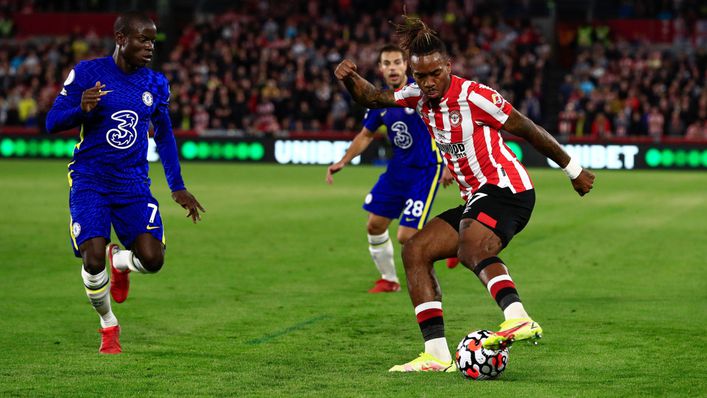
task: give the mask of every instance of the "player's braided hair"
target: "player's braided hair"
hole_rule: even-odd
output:
[[[419,18],[403,15],[404,19],[403,23],[399,24],[394,24],[395,30],[399,40],[400,47],[407,51],[411,55],[424,55],[439,52],[443,55],[448,55],[445,43],[437,36],[435,31],[430,28]]]

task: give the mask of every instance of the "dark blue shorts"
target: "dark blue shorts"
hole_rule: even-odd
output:
[[[160,214],[158,201],[151,194],[148,188],[134,192],[110,192],[99,187],[75,184],[70,188],[69,203],[71,217],[69,226],[71,242],[75,256],[80,257],[79,247],[83,242],[96,237],[102,237],[110,242],[111,230],[111,223],[120,242],[127,248],[131,248],[138,236],[144,233],[149,233],[165,244],[164,228]]]
[[[400,225],[417,229],[421,229],[428,218],[430,209],[436,195],[442,170],[443,164],[437,164],[424,168],[390,168],[378,178],[379,179],[365,199],[363,209],[371,213],[391,219],[400,218]]]

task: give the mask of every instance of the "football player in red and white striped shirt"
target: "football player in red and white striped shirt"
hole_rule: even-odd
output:
[[[527,172],[504,142],[500,133],[501,129],[525,139],[541,153],[559,164],[568,176],[575,190],[582,196],[592,190],[594,175],[569,156],[548,132],[520,113],[492,88],[451,74],[451,62],[444,43],[419,19],[406,16],[403,24],[396,26],[402,48],[409,52],[412,74],[416,82],[394,91],[378,89],[356,73],[356,64],[346,59],[337,66],[335,74],[344,84],[356,102],[369,108],[402,106],[416,109],[426,123],[459,187],[466,204],[446,211],[432,220],[404,246],[403,257],[409,291],[425,344],[425,352],[413,361],[392,367],[389,371],[454,371],[453,363],[444,333],[440,288],[433,269],[433,261],[455,256],[478,277],[502,310],[505,318],[498,331],[483,343],[486,348],[505,346],[515,341],[540,337],[543,329],[527,315],[506,265],[497,255],[529,221],[535,201],[533,185]]]

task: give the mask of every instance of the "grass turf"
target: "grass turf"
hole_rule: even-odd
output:
[[[65,161],[0,161],[1,208],[5,211],[0,230],[0,396],[337,396],[399,396],[431,397],[478,394],[488,396],[695,396],[707,393],[704,359],[707,324],[707,280],[705,270],[707,231],[707,175],[703,172],[599,172],[594,192],[580,199],[560,171],[530,170],[538,191],[536,209],[529,225],[501,255],[511,270],[527,309],[545,329],[545,337],[536,348],[521,343],[512,349],[508,369],[499,381],[472,383],[455,374],[389,374],[387,368],[414,358],[422,349],[422,341],[407,294],[368,295],[366,291],[378,276],[368,254],[361,203],[382,168],[350,167],[337,175],[334,187],[324,184],[325,167],[190,163],[183,164],[186,184],[208,210],[201,225],[193,225],[170,198],[160,166],[153,166],[153,193],[160,201],[168,242],[167,263],[159,275],[133,275],[129,300],[113,308],[122,325],[122,356],[98,356],[98,319],[83,293],[78,259],[73,258],[68,242],[68,218]],[[502,319],[498,309],[474,275],[461,267],[449,271],[441,261],[436,267],[444,294],[445,324],[452,348],[470,330],[495,327]],[[440,190],[432,215],[460,203],[457,189]],[[396,246],[399,275],[404,275]]]

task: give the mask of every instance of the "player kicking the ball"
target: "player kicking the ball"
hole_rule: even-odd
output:
[[[526,312],[507,267],[498,255],[529,221],[535,202],[533,185],[527,172],[501,138],[501,129],[525,139],[539,151],[562,167],[577,192],[583,196],[593,188],[594,175],[569,156],[549,133],[513,108],[499,93],[489,87],[451,74],[451,62],[444,43],[419,19],[406,16],[403,24],[396,26],[403,50],[408,50],[414,83],[395,91],[378,89],[356,73],[356,65],[348,59],[340,63],[334,72],[359,104],[370,108],[405,107],[416,109],[426,123],[459,187],[466,204],[446,211],[430,221],[406,243],[403,252],[408,288],[425,344],[425,350],[419,357],[405,364],[392,367],[389,371],[453,371],[452,360],[445,336],[440,288],[433,269],[433,261],[457,255],[463,265],[473,271],[502,310],[505,320],[497,331],[483,343],[485,348],[496,348],[516,341],[539,337],[543,330]]]
[[[153,273],[160,271],[164,261],[165,235],[157,200],[152,196],[149,187],[147,155],[149,123],[153,123],[155,141],[174,200],[188,211],[188,216],[196,223],[204,209],[194,196],[186,190],[181,175],[176,145],[169,117],[168,103],[170,94],[167,80],[164,76],[145,67],[152,59],[156,30],[155,23],[142,13],[130,12],[119,16],[114,24],[115,50],[112,56],[78,63],[64,82],[64,87],[47,116],[47,131],[56,132],[81,126],[81,141],[76,145],[68,176],[70,189],[69,204],[71,217],[70,234],[74,253],[83,259],[82,276],[87,295],[100,317],[102,339],[99,352],[103,354],[121,353],[119,324],[111,309],[109,291],[116,302],[121,303],[127,298],[129,285],[128,272]],[[110,244],[111,224],[126,250],[122,250],[115,244]],[[105,269],[106,256],[111,266],[110,289],[108,289],[109,277]]]
[[[393,150],[393,155],[385,172],[365,198],[363,209],[369,212],[367,225],[369,253],[381,275],[369,293],[396,292],[401,290],[395,267],[393,245],[389,237],[388,228],[392,219],[401,217],[396,239],[403,245],[425,224],[440,181],[446,186],[452,184],[452,177],[443,166],[442,159],[422,120],[413,109],[395,107],[391,108],[368,110],[364,118],[362,130],[354,139],[341,160],[328,167],[326,181],[332,185],[334,174],[340,171],[354,158],[362,153],[372,142],[379,127],[385,125]],[[387,86],[393,89],[401,88],[408,83],[407,73],[407,63],[402,49],[394,45],[386,45],[379,51],[378,66]]]

